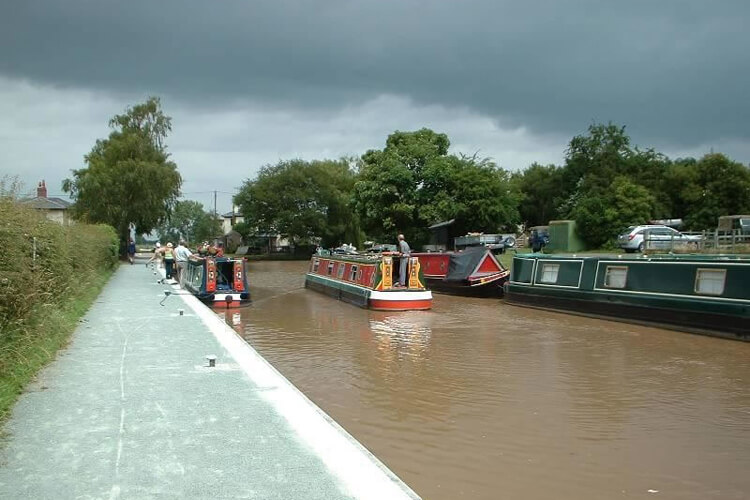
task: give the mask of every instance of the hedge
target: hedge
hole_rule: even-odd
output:
[[[0,382],[0,420],[17,393],[41,366],[54,357],[54,351],[65,343],[74,326],[71,314],[78,317],[86,310],[81,308],[81,301],[93,300],[92,287],[100,287],[118,263],[118,238],[114,229],[104,225],[75,224],[64,226],[49,220],[42,214],[9,198],[0,198]],[[60,328],[70,330],[61,334]],[[46,337],[55,336],[54,342]],[[57,318],[58,325],[50,318]]]

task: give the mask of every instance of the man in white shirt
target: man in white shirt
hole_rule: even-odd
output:
[[[406,242],[403,234],[398,234],[398,244],[400,255],[400,262],[399,285],[400,287],[404,287],[406,284],[407,272],[407,268],[408,262],[410,255],[410,248],[407,242]]]
[[[180,240],[179,245],[175,249],[175,259],[177,271],[177,280],[182,286],[182,274],[186,267],[188,258],[193,254],[185,245],[185,240]]]

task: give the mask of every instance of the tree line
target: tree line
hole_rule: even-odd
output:
[[[383,148],[366,151],[361,157],[317,160],[291,159],[262,167],[256,177],[243,183],[234,199],[246,221],[234,227],[247,238],[259,234],[284,234],[297,244],[319,242],[328,248],[345,242],[360,246],[363,240],[391,241],[401,232],[417,247],[428,241],[430,224],[453,219],[454,232],[515,232],[519,225],[545,225],[553,219],[575,219],[578,233],[590,248],[606,247],[625,227],[663,218],[683,218],[688,229],[714,228],[720,215],[750,213],[750,168],[719,153],[709,153],[700,158],[671,159],[661,153],[632,145],[623,125],[591,124],[586,134],[572,137],[561,165],[533,164],[521,172],[510,172],[486,158],[450,153],[449,136],[427,129],[389,134]],[[132,226],[139,235],[156,230],[170,239],[204,240],[219,233],[220,223],[196,201],[178,201],[182,179],[166,148],[166,139],[172,120],[162,111],[159,99],[153,97],[110,120],[111,133],[107,139],[98,140],[85,159],[87,167],[74,171],[63,187],[75,200],[74,215],[84,221],[111,224],[125,241]]]
[[[547,224],[550,220],[569,219],[577,221],[577,231],[590,248],[608,247],[623,229],[655,219],[682,218],[687,229],[699,230],[716,227],[719,215],[750,213],[750,168],[719,153],[709,153],[699,159],[689,158],[672,159],[652,149],[643,150],[632,145],[624,127],[611,124],[592,124],[586,134],[574,137],[569,143],[562,166],[533,164],[521,172],[511,173],[483,157],[449,154],[449,137],[428,129],[390,134],[383,149],[366,151],[360,158],[316,161],[292,160],[263,168],[257,178],[244,183],[235,199],[247,219],[242,229],[248,233],[255,229],[286,234],[301,241],[317,235],[327,247],[344,242],[361,242],[365,237],[388,242],[400,231],[418,245],[427,242],[429,224],[453,219],[456,233],[514,231],[520,223],[528,227]]]

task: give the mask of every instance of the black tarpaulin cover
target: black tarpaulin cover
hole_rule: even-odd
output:
[[[468,247],[463,252],[451,254],[450,257],[449,269],[444,281],[449,282],[454,282],[466,280],[477,267],[489,250],[484,247]]]

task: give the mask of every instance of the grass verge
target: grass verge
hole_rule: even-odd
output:
[[[60,306],[51,305],[41,306],[24,325],[12,331],[3,339],[3,343],[0,347],[0,427],[5,423],[11,412],[12,407],[27,385],[43,367],[53,360],[60,349],[66,346],[79,321],[88,310],[116,269],[102,269],[88,281],[78,286]]]

